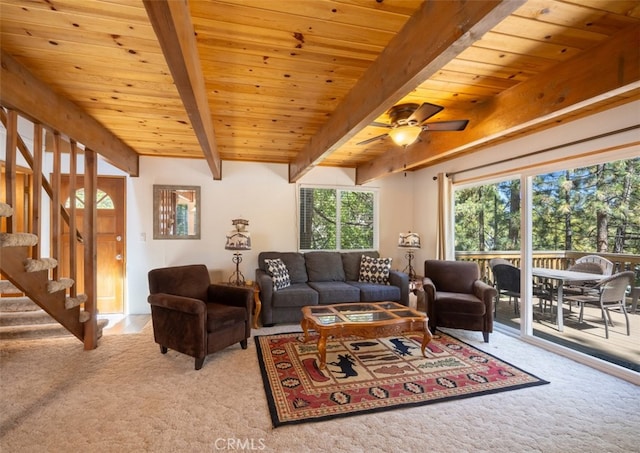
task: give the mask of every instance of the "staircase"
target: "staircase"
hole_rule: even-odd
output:
[[[30,249],[38,243],[38,236],[27,233],[10,233],[0,232],[0,270],[6,280],[0,280],[0,319],[0,339],[34,338],[73,335],[85,343],[85,325],[91,318],[91,314],[83,309],[82,305],[87,299],[86,295],[77,295],[73,297],[66,293],[75,285],[73,279],[63,278],[54,281],[49,278],[52,270],[57,267],[57,260],[50,258],[30,259]],[[0,217],[11,217],[13,210],[7,203],[0,203]],[[109,321],[101,320],[97,325],[97,338],[101,337],[103,328]]]
[[[0,339],[3,340],[69,336],[69,332],[29,298],[21,295],[20,296],[6,297],[0,298]],[[1,281],[4,287],[7,283],[13,287],[9,291],[23,294],[8,281]]]

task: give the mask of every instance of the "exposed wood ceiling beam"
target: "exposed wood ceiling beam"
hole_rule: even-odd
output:
[[[640,27],[634,26],[619,33],[611,39],[587,52],[554,67],[550,70],[499,94],[492,102],[480,105],[467,115],[470,119],[469,127],[463,132],[427,134],[423,141],[404,149],[397,146],[374,161],[358,166],[356,173],[356,184],[363,184],[386,175],[421,165],[488,143],[500,134],[511,133],[548,120],[601,100],[605,97],[637,89],[640,84],[640,53],[637,46],[640,41]]]
[[[149,18],[160,44],[177,88],[214,179],[221,180],[221,161],[216,146],[216,142],[208,100],[195,37],[195,32],[191,19],[191,15],[187,1],[169,1],[143,0]]]
[[[428,78],[494,26],[523,4],[525,0],[509,1],[470,1],[442,2],[425,2],[393,39],[335,110],[331,116],[289,166],[289,181],[293,183],[388,109],[403,96]]]
[[[96,152],[108,162],[132,176],[139,176],[139,160],[138,155],[135,151],[78,106],[62,96],[54,92],[50,87],[34,76],[23,66],[2,50],[1,54],[0,93],[0,101],[3,105],[29,116],[34,121],[63,133]]]

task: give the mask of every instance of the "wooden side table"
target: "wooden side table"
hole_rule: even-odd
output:
[[[419,276],[416,276],[415,279],[409,282],[409,291],[416,296],[416,309],[422,312],[426,312],[426,306],[425,295],[423,285],[423,277]]]
[[[252,288],[254,293],[254,301],[253,322],[252,329],[259,329],[259,318],[261,310],[261,301],[259,296],[260,292],[258,284],[254,282],[252,285],[247,285],[243,287]],[[216,284],[228,286],[239,287],[227,281],[223,282],[217,282]]]
[[[254,299],[254,303],[253,326],[254,330],[259,328],[259,323],[261,308],[260,292],[259,285],[255,282],[253,283]]]

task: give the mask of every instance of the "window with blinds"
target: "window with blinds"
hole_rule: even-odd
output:
[[[322,187],[300,186],[299,191],[299,250],[372,250],[377,249],[378,226],[377,215],[378,192],[374,190],[358,190],[335,187]]]

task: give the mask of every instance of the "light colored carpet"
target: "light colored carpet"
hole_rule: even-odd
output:
[[[140,334],[104,335],[97,350],[85,352],[78,341],[70,338],[1,342],[0,452],[212,452],[216,451],[331,452],[594,452],[637,452],[640,439],[640,388],[636,386],[499,333],[492,334],[490,344],[483,344],[480,333],[449,331],[459,338],[551,382],[547,385],[461,400],[272,429],[253,340],[245,351],[237,345],[208,357],[201,371],[194,371],[192,358],[171,351],[166,355],[160,354],[149,324]],[[299,330],[298,326],[281,326],[255,331],[258,335]]]

